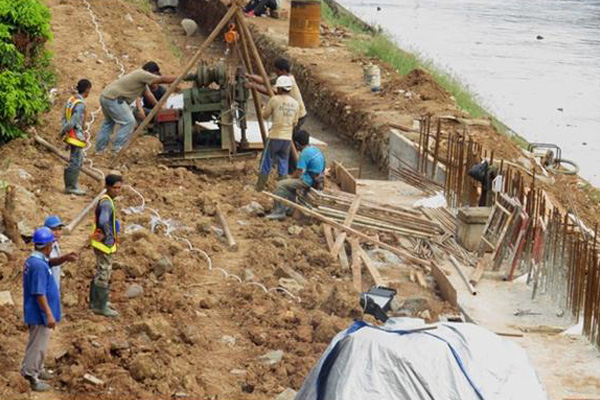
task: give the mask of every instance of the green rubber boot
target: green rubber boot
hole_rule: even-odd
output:
[[[258,179],[256,185],[256,190],[257,192],[261,192],[264,190],[268,180],[269,176],[270,175],[267,175],[259,174]]]
[[[92,310],[95,314],[102,315],[108,317],[115,317],[120,316],[118,312],[108,306],[108,301],[109,293],[110,289],[97,286],[96,284],[92,282],[91,297],[90,305]]]
[[[65,168],[64,172],[65,192],[67,194],[73,194],[78,196],[82,196],[86,194],[86,191],[78,187],[78,178],[80,171],[76,169]]]
[[[289,175],[279,175],[278,177],[278,181],[282,181],[288,179],[289,179]]]

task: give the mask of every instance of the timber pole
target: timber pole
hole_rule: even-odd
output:
[[[137,128],[133,133],[130,139],[122,148],[114,161],[117,162],[122,158],[125,151],[136,139],[153,119],[165,103],[170,95],[175,92],[178,86],[183,80],[188,72],[196,65],[199,59],[225,26],[233,17],[239,9],[238,3],[233,3],[227,12],[191,59],[177,78],[169,87],[165,94],[161,98],[156,105]]]

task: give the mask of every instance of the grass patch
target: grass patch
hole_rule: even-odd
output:
[[[176,58],[180,59],[183,57],[183,53],[179,46],[171,42],[168,43],[169,48],[172,53]]]
[[[150,0],[128,0],[128,2],[132,3],[138,10],[139,11],[147,15],[151,15],[153,10]]]

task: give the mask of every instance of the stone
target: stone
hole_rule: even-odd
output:
[[[181,21],[181,25],[184,30],[186,35],[191,36],[195,34],[198,28],[198,26],[195,21],[192,20],[187,18],[185,18]]]
[[[255,201],[252,201],[247,205],[240,208],[241,211],[247,214],[252,215],[260,215],[265,213],[264,207],[259,203]]]
[[[303,342],[311,343],[312,341],[313,331],[313,327],[310,325],[302,325],[297,329],[296,334],[299,340]]]
[[[197,331],[193,328],[188,326],[181,332],[180,336],[184,343],[188,344],[189,345],[194,345],[198,343],[198,338]]]
[[[294,279],[282,278],[281,277],[278,281],[279,286],[293,293],[296,293],[304,289],[303,285],[302,285]]]
[[[131,264],[126,264],[124,265],[119,263],[115,263],[115,264],[120,265],[122,270],[124,270],[124,271],[128,277],[135,278],[140,278],[142,277],[146,274],[139,263]]]
[[[236,375],[244,375],[248,372],[246,370],[238,369],[232,369],[230,372],[231,374]]]
[[[130,299],[131,299],[143,296],[144,290],[142,286],[138,284],[131,284],[127,289],[125,293],[126,297]]]
[[[139,332],[145,332],[151,340],[157,340],[164,337],[168,337],[172,335],[173,329],[168,321],[166,321],[162,316],[157,316],[140,323],[135,326],[135,330]]]
[[[0,243],[0,253],[3,253],[10,256],[11,255],[13,254],[16,249],[15,245],[10,241],[4,243]]]
[[[137,381],[143,382],[145,379],[154,378],[158,376],[158,369],[152,356],[147,354],[140,354],[135,357],[129,366],[129,371],[132,377]]]
[[[67,292],[62,299],[62,304],[67,307],[73,307],[79,304],[79,302],[78,298],[76,294],[72,292]]]
[[[208,298],[204,298],[200,299],[199,304],[200,308],[205,309],[210,309],[214,308],[218,306],[218,301],[212,297],[206,297]]]
[[[277,268],[277,269],[274,273],[275,277],[278,278],[285,278],[292,279],[296,280],[299,284],[304,285],[306,285],[307,281],[304,277],[304,276],[294,270],[290,267],[286,266],[281,266]]]
[[[221,337],[220,342],[227,345],[231,347],[234,347],[237,341],[235,337],[229,335],[225,335]]]
[[[429,310],[426,310],[422,311],[417,315],[421,318],[425,320],[431,320],[431,314]]]
[[[168,257],[162,257],[162,258],[158,260],[157,264],[155,266],[153,271],[156,277],[158,278],[162,277],[165,273],[172,271],[173,267],[173,265],[171,261]]]
[[[250,282],[255,280],[255,276],[252,270],[248,269],[245,269],[242,274],[242,280],[245,282]]]
[[[85,373],[83,377],[84,380],[97,386],[100,386],[104,385],[104,382],[96,377],[90,374]]]
[[[429,302],[427,298],[415,296],[415,297],[408,298],[403,301],[399,309],[395,310],[392,309],[392,311],[397,311],[401,312],[404,311],[410,313],[410,315],[416,315],[419,313],[429,309]],[[394,304],[391,305],[394,306]]]
[[[4,305],[13,306],[15,305],[13,300],[12,297],[11,292],[7,291],[1,291],[0,294],[0,306],[6,306]]]
[[[273,399],[276,400],[294,400],[297,394],[298,393],[294,390],[288,387],[282,392]]]
[[[263,355],[258,358],[261,363],[268,365],[272,365],[276,364],[282,360],[284,353],[282,350],[275,350],[267,353]]]
[[[275,246],[279,248],[283,248],[286,249],[287,247],[287,243],[284,238],[279,237],[275,237],[271,239],[271,243]]]
[[[124,340],[113,340],[115,341],[111,341],[110,346],[111,351],[119,351],[126,350],[130,348],[131,348],[131,344],[128,341]]]
[[[133,23],[134,21],[133,16],[132,18],[131,14],[127,13],[125,16],[125,18],[128,22]]]
[[[288,228],[288,233],[293,236],[299,235],[302,232],[303,228],[296,225],[293,225]]]

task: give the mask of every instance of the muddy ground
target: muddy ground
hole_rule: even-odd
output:
[[[120,399],[178,395],[205,398],[263,399],[277,395],[287,387],[297,389],[333,336],[362,315],[349,273],[328,255],[320,224],[300,224],[296,221],[268,222],[261,217],[272,206],[268,200],[253,191],[257,161],[207,163],[200,172],[157,165],[155,158],[161,147],[156,138],[144,137],[128,153],[126,166],[121,169],[127,183],[144,197],[145,209],[139,208],[143,200],[131,190],[124,189],[118,205],[123,226],[124,232],[112,280],[112,302],[122,315],[113,321],[91,314],[87,308],[88,285],[94,270],[94,255],[87,244],[91,227],[91,216],[61,242],[64,251],[77,251],[80,260],[65,266],[63,284],[64,319],[53,334],[46,366],[56,373],[54,392],[37,397],[44,399],[96,397]],[[203,38],[185,37],[179,23],[180,17],[153,13],[138,0],[93,0],[89,1],[100,22],[107,48],[119,58],[129,72],[151,58],[160,64],[164,73],[177,73]],[[36,130],[42,137],[59,146],[58,133],[61,108],[76,81],[85,76],[95,85],[87,107],[96,111],[100,90],[118,76],[118,68],[103,52],[86,7],[78,0],[47,0],[53,16],[53,49],[58,77],[58,99]],[[83,174],[80,180],[90,193],[82,199],[63,194],[62,163],[27,139],[19,139],[0,148],[1,179],[17,187],[16,217],[31,229],[42,224],[45,215],[57,214],[69,222],[101,189],[96,182]],[[22,320],[22,263],[31,250],[22,242],[13,250],[0,254],[0,290],[10,290],[16,305],[0,307],[0,397],[14,399],[30,399],[26,382],[18,374],[27,336]],[[424,289],[410,280],[411,267],[404,267],[391,283],[404,297],[420,297],[433,318],[450,307],[436,296],[434,288]],[[217,203],[226,216],[238,244],[237,252],[228,248],[215,214]],[[191,251],[182,238],[211,257],[212,271],[200,252]],[[142,296],[130,298],[125,294],[135,285],[142,286]],[[291,295],[275,290],[264,291],[256,282],[271,290],[282,283],[290,289]],[[260,358],[279,349],[283,354],[280,361]],[[176,228],[172,233],[156,221],[156,215]],[[88,373],[104,381],[94,385],[83,378]],[[107,161],[99,157],[94,164],[107,172]],[[209,56],[218,57],[224,49],[215,44]],[[100,121],[95,121],[91,132],[96,133]]]

